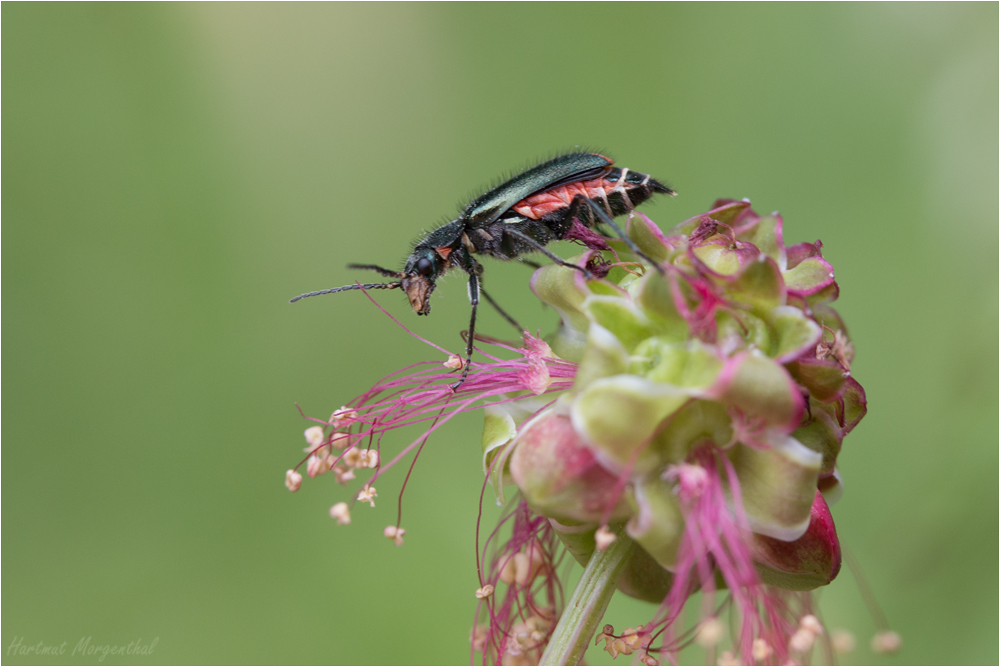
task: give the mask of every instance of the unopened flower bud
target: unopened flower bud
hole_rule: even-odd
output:
[[[802,617],[799,624],[801,628],[811,631],[815,635],[819,636],[824,634],[824,630],[822,625],[816,616],[811,614],[809,614]]]
[[[323,459],[315,455],[311,455],[307,460],[307,474],[310,478],[314,478],[318,475],[326,471],[322,469],[323,463]]]
[[[877,632],[872,639],[871,644],[872,650],[877,653],[894,653],[900,649],[902,641],[900,635],[892,630],[887,630]]]
[[[457,355],[451,354],[446,362],[442,363],[444,367],[454,371],[457,371],[462,369],[464,365],[463,359]]]
[[[356,410],[342,406],[331,415],[330,422],[338,427],[348,425],[359,417]]]
[[[484,650],[489,633],[489,624],[477,624],[470,632],[470,642],[474,651],[481,652]]]
[[[379,454],[377,450],[369,449],[371,450],[367,450],[365,457],[363,459],[363,463],[364,467],[371,468],[377,468],[379,464]]]
[[[551,518],[567,518],[577,521],[598,521],[605,513],[609,504],[616,501],[610,518],[617,519],[626,516],[629,511],[626,503],[617,492],[617,477],[601,466],[587,445],[576,432],[570,418],[550,409],[536,417],[522,433],[510,459],[510,472],[513,480],[538,513]]]
[[[551,627],[551,623],[546,619],[533,614],[525,622],[530,630],[529,638],[536,644],[542,642],[546,637]]]
[[[538,569],[535,562],[528,553],[520,552],[514,555],[515,581],[519,586],[526,586],[532,582],[536,574]]]
[[[302,479],[302,475],[292,470],[288,470],[286,473],[286,477],[285,484],[288,489],[293,492],[297,491],[301,487]]]
[[[490,584],[487,584],[477,589],[476,594],[477,599],[484,599],[488,598],[493,594],[494,590],[494,586]]]
[[[704,620],[699,627],[695,639],[696,643],[706,648],[716,646],[722,639],[725,633],[725,628],[721,621],[714,617],[711,617]]]
[[[499,580],[506,584],[511,585],[515,581],[516,569],[514,561],[514,557],[511,557],[506,560],[501,568],[499,575]]]
[[[756,662],[761,663],[766,661],[772,653],[772,648],[766,640],[762,638],[758,638],[753,641],[752,648],[752,656]]]
[[[642,663],[648,667],[655,667],[660,664],[654,657],[647,653],[640,658]]]
[[[740,663],[733,652],[729,650],[725,650],[720,653],[717,663],[720,666],[725,666],[727,667],[740,665]]]
[[[339,450],[344,450],[351,444],[351,436],[347,433],[336,432],[331,435],[331,446]]]
[[[304,434],[305,438],[310,447],[314,449],[322,444],[324,439],[324,429],[318,425],[305,429]]]
[[[351,520],[349,507],[346,502],[338,502],[331,507],[329,513],[331,517],[337,520],[338,525],[343,525],[350,524]]]
[[[348,466],[352,468],[362,468],[366,458],[365,450],[358,447],[354,448],[349,450],[343,455],[342,461]]]
[[[407,530],[390,525],[384,529],[384,536],[394,542],[396,546],[403,546],[403,537]]]
[[[354,470],[341,465],[337,465],[332,468],[337,482],[345,486],[346,486],[349,481],[355,478]]]
[[[596,530],[594,535],[597,551],[605,551],[618,537],[614,532],[610,531],[607,525],[603,525]]]
[[[800,653],[804,653],[810,650],[815,642],[816,638],[816,634],[805,628],[799,628],[790,638],[788,647],[791,652]]]
[[[835,652],[841,655],[850,653],[856,648],[856,641],[854,635],[848,631],[844,630],[837,630],[832,633],[831,638],[832,646]]]

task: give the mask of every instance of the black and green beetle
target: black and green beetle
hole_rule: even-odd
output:
[[[308,293],[292,298],[292,302],[308,297],[357,289],[403,289],[417,315],[430,314],[430,298],[438,278],[453,268],[461,269],[469,275],[469,296],[472,308],[463,375],[451,388],[460,386],[468,374],[473,350],[476,313],[481,293],[515,328],[522,329],[481,287],[483,268],[474,255],[486,255],[505,260],[518,259],[531,252],[540,252],[556,262],[588,273],[586,268],[566,263],[544,247],[551,241],[565,238],[576,220],[589,229],[605,223],[626,243],[632,252],[646,259],[656,268],[658,263],[643,255],[612,219],[628,212],[657,193],[673,195],[674,191],[649,175],[614,166],[613,160],[597,153],[573,152],[545,161],[515,176],[470,202],[456,219],[436,229],[416,244],[402,271],[397,272],[374,265],[349,265],[349,268],[372,270],[396,281],[387,283],[355,284]]]

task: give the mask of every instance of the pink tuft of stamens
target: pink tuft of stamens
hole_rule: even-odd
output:
[[[345,450],[328,465],[336,472],[338,481],[345,482],[352,477],[341,465],[342,460],[349,469],[379,466],[371,482],[423,445],[432,434],[457,415],[519,400],[519,393],[527,391],[537,395],[569,389],[576,375],[576,364],[557,358],[543,340],[525,331],[524,347],[518,348],[493,340],[485,341],[498,350],[495,354],[476,348],[488,361],[473,364],[466,381],[455,390],[453,371],[462,368],[453,361],[461,358],[416,335],[388,313],[366,292],[369,299],[388,317],[409,334],[448,356],[447,362],[426,361],[413,364],[383,378],[367,391],[333,413],[329,421],[313,420],[332,424],[337,430],[318,446]],[[374,446],[388,431],[429,422],[429,428],[390,460],[383,463]],[[518,356],[508,360],[498,356],[501,352]],[[307,438],[317,439],[317,432],[310,429]],[[360,447],[367,449],[371,453],[362,455]],[[319,473],[319,464],[312,463],[313,468]]]
[[[677,482],[677,495],[685,505],[690,505],[698,499],[709,485],[709,475],[705,468],[696,464],[682,463],[673,466],[669,466],[662,476],[663,480]]]
[[[525,346],[521,350],[527,363],[527,369],[519,373],[519,379],[534,395],[544,394],[552,383],[552,379],[547,362],[548,359],[556,359],[550,347],[543,340],[525,332],[524,337]]]
[[[716,592],[716,574],[721,575],[729,591],[728,603],[733,605],[739,617],[739,628],[732,639],[736,657],[744,664],[752,664],[767,646],[770,650],[767,657],[781,665],[787,661],[790,640],[799,627],[787,601],[795,594],[765,585],[756,572],[750,547],[751,531],[743,510],[738,480],[731,462],[717,447],[708,444],[694,450],[689,463],[672,466],[663,477],[677,483],[677,492],[685,512],[685,531],[679,547],[672,586],[651,626],[660,645],[647,644],[647,652],[663,654],[675,663],[678,651],[688,643],[676,630],[682,608],[693,591],[702,590],[705,619],[697,636],[702,645],[713,646],[722,639],[705,628],[717,629],[712,601]]]

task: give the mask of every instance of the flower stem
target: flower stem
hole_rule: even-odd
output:
[[[622,533],[605,551],[594,551],[548,643],[540,662],[541,665],[576,665],[581,662],[616,588],[625,565],[632,553],[635,543]]]

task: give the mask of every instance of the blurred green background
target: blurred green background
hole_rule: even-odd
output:
[[[997,364],[998,4],[842,5],[4,4],[2,10],[3,217],[4,415],[2,535],[4,663],[33,662],[10,651],[13,644],[70,644],[61,662],[97,662],[68,652],[82,636],[99,645],[159,640],[150,657],[107,657],[105,663],[466,663],[476,584],[473,537],[481,478],[478,415],[457,419],[424,450],[406,494],[404,549],[383,539],[403,475],[384,477],[377,509],[356,508],[353,526],[337,528],[326,509],[348,494],[326,476],[288,494],[282,480],[305,446],[296,401],[309,413],[324,416],[389,371],[437,355],[396,328],[358,293],[288,305],[290,295],[354,281],[347,261],[393,264],[406,256],[411,238],[456,213],[456,203],[505,172],[574,145],[606,149],[620,164],[665,179],[682,194],[643,208],[665,228],[708,207],[716,197],[750,197],[759,211],[781,210],[789,243],[822,239],[842,289],[839,305],[856,341],[855,375],[867,389],[871,410],[840,456],[847,494],[833,509],[843,543],[857,555],[905,648],[895,657],[872,656],[866,644],[874,628],[847,569],[820,597],[827,623],[855,631],[860,647],[847,662],[988,663],[998,660]],[[466,288],[454,277],[438,289],[432,318],[415,318],[400,294],[384,293],[379,300],[413,330],[456,351],[467,320]],[[528,296],[528,269],[490,262],[485,283],[521,320],[549,332],[557,319]],[[646,621],[653,607],[616,599],[607,618],[618,627]],[[504,323],[487,309],[482,331],[508,336]],[[607,663],[607,655],[591,650],[590,663]]]

